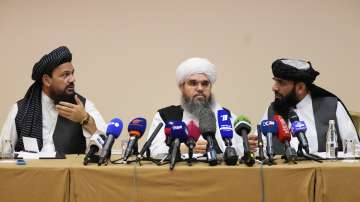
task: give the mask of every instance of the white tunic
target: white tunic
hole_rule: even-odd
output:
[[[152,158],[153,157],[155,157],[160,156],[164,154],[167,154],[168,152],[169,147],[166,145],[165,141],[166,137],[164,131],[165,124],[162,119],[159,113],[160,112],[157,112],[154,117],[147,138],[148,140],[159,123],[162,122],[164,125],[159,132],[153,141],[150,148]],[[234,131],[233,135],[232,144],[234,148],[235,148],[238,154],[239,154],[243,152],[243,145],[242,138]],[[190,113],[188,111],[184,110],[183,115],[183,119],[181,120],[187,124],[188,124],[192,119],[198,126],[199,120]],[[217,130],[215,136],[219,146],[222,151],[224,152],[226,147],[220,133],[218,124],[215,125],[217,125]],[[224,109],[218,104],[217,103],[213,109],[212,109],[215,114],[216,115],[218,110]],[[233,127],[234,120],[236,119],[236,115],[232,113],[231,114],[231,122]],[[198,139],[200,140],[204,140],[202,136]],[[217,119],[216,122],[217,123]]]

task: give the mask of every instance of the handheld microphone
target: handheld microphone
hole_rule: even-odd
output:
[[[150,153],[149,150],[152,143],[156,136],[157,135],[164,124],[161,122],[160,122],[155,129],[148,140],[145,143],[138,156],[138,157],[142,157],[145,153],[146,151],[147,153],[147,157],[150,157]]]
[[[267,155],[269,159],[269,163],[272,164],[274,163],[273,158],[274,154],[275,155],[273,147],[273,137],[278,131],[278,127],[276,122],[272,120],[263,120],[261,123],[261,130],[266,137],[267,145],[266,144],[266,149]]]
[[[220,133],[225,143],[226,148],[224,154],[224,160],[227,165],[236,165],[237,162],[239,158],[234,147],[232,147],[232,143],[231,139],[233,138],[233,130],[231,121],[228,112],[223,109],[222,110],[218,110],[217,115],[218,124]]]
[[[289,119],[291,123],[291,131],[294,136],[296,136],[299,142],[299,148],[300,148],[304,149],[307,154],[310,154],[308,141],[306,136],[305,133],[307,129],[306,125],[304,121],[300,121],[298,116],[294,110],[292,109],[290,109],[289,114]],[[300,151],[299,149],[298,152]]]
[[[95,134],[91,136],[90,141],[90,148],[88,152],[84,158],[84,160],[83,164],[86,165],[90,162],[93,161],[94,161],[95,155],[98,151],[102,149],[105,142],[106,136],[102,134]],[[97,163],[98,161],[98,157],[96,161]]]
[[[234,123],[235,130],[237,134],[241,136],[243,138],[244,156],[241,158],[240,163],[244,162],[249,167],[254,165],[255,161],[254,155],[249,148],[248,134],[250,133],[251,129],[251,123],[249,119],[246,116],[242,115],[240,116],[238,116]]]
[[[171,127],[170,136],[172,141],[170,149],[171,153],[170,154],[170,170],[174,170],[173,169],[175,166],[176,161],[180,159],[180,145],[181,143],[186,141],[188,137],[187,136],[187,128],[185,123],[181,121],[174,121],[172,126]]]
[[[111,120],[111,121],[108,125],[106,133],[107,135],[107,137],[102,150],[99,157],[99,161],[98,164],[99,166],[109,159],[111,154],[111,150],[114,142],[116,138],[118,138],[120,135],[123,127],[123,123],[119,118],[115,118]]]
[[[207,160],[210,166],[214,166],[218,164],[217,159],[216,153],[217,154],[215,147],[215,143],[216,125],[216,119],[214,114],[210,108],[205,108],[200,111],[199,122],[199,127],[202,134],[202,135],[207,142]]]
[[[277,124],[278,128],[278,137],[279,141],[285,145],[285,158],[287,162],[290,161],[295,162],[295,161],[297,157],[295,149],[291,147],[290,142],[291,138],[291,134],[286,122],[285,121],[280,115],[274,115],[274,120]]]
[[[138,139],[140,139],[144,133],[146,129],[146,119],[140,117],[134,119],[129,123],[128,127],[129,137],[130,135],[129,139],[126,150],[125,150],[123,158],[124,161],[128,161],[126,160],[133,154],[137,155],[138,151]]]
[[[263,147],[264,146],[262,136],[261,126],[259,123],[257,126],[258,138],[258,142],[259,154],[258,159],[261,161],[265,160],[264,152]]]

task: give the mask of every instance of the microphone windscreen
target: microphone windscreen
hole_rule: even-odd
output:
[[[196,141],[198,140],[201,134],[201,133],[199,128],[193,120],[189,122],[187,126],[188,130],[188,136],[195,140]]]
[[[226,110],[222,109],[223,110],[218,110],[217,115],[218,124],[220,133],[222,137],[222,138],[226,138],[231,139],[233,138],[233,130],[231,121],[229,113]]]
[[[300,132],[301,132],[305,133],[307,129],[306,125],[304,121],[295,121],[291,123],[291,131],[293,134],[294,135]]]
[[[111,120],[108,124],[106,133],[107,135],[111,135],[115,138],[118,138],[121,133],[121,132],[123,128],[123,123],[120,118],[115,118]]]
[[[292,109],[290,109],[289,114],[289,118],[290,122],[299,121],[299,118],[295,111]]]
[[[128,131],[131,136],[136,136],[141,137],[144,133],[145,132],[147,123],[145,118],[139,117],[134,119],[129,123],[128,127]]]
[[[215,135],[216,131],[216,120],[215,116],[213,112],[210,108],[204,108],[200,110],[199,117],[199,127],[202,134],[211,134]]]
[[[278,130],[278,127],[276,122],[272,120],[263,120],[261,123],[261,130],[265,136],[266,135],[269,133],[276,134],[277,134]]]
[[[184,142],[186,141],[188,136],[187,135],[187,129],[186,124],[182,121],[174,121],[174,123],[171,127],[171,131],[170,135],[173,140],[177,138],[181,141],[179,142]]]
[[[278,138],[281,143],[284,143],[286,140],[289,141],[291,140],[291,134],[286,122],[285,121],[280,115],[274,115],[273,120],[277,123],[278,129]]]
[[[238,116],[234,122],[234,126],[237,133],[238,133],[243,129],[245,129],[247,132],[248,134],[251,130],[251,123],[249,118],[244,115],[239,115],[241,116]]]
[[[170,136],[171,132],[171,128],[174,123],[174,121],[169,121],[165,124],[164,131],[164,132],[166,136]]]

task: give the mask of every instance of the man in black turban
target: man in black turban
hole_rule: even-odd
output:
[[[0,138],[2,142],[6,140],[10,142],[15,151],[23,151],[30,147],[27,144],[28,140],[36,140],[38,151],[49,152],[55,152],[66,154],[81,153],[85,153],[86,145],[86,138],[90,138],[95,132],[100,132],[105,130],[105,123],[99,112],[95,108],[93,103],[75,92],[75,83],[74,68],[72,64],[72,55],[67,47],[62,46],[43,56],[33,67],[32,78],[34,82],[30,87],[23,99],[19,100],[13,107],[3,127]],[[0,145],[4,147],[10,145]]]
[[[277,59],[272,65],[273,78],[274,82],[272,89],[275,95],[275,99],[270,105],[262,120],[273,119],[274,114],[280,114],[287,122],[290,110],[293,110],[298,116],[300,121],[304,121],[307,127],[306,136],[308,140],[310,152],[326,152],[326,135],[329,125],[329,120],[335,120],[338,136],[338,144],[339,150],[342,150],[342,141],[346,139],[350,139],[358,143],[359,141],[357,133],[348,111],[343,103],[338,97],[324,89],[317,86],[313,83],[319,74],[308,61],[292,59]],[[283,146],[278,141],[274,142],[276,153],[283,153]],[[293,148],[298,148],[298,140],[292,137],[291,144]],[[256,145],[255,140],[252,140],[252,146]]]

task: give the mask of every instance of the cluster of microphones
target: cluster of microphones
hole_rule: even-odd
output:
[[[187,123],[178,120],[168,121],[165,124],[159,123],[139,152],[138,141],[143,135],[146,129],[147,124],[146,119],[140,117],[132,120],[128,125],[129,141],[121,159],[110,161],[112,147],[114,143],[115,139],[119,137],[123,128],[123,123],[118,117],[111,120],[107,127],[106,135],[98,134],[93,135],[90,140],[90,148],[84,159],[84,165],[91,163],[96,163],[100,166],[109,162],[116,162],[119,160],[123,163],[140,162],[142,160],[149,160],[159,165],[169,164],[172,171],[174,169],[176,162],[183,161],[181,153],[181,142],[188,147],[188,157],[185,159],[190,167],[194,161],[200,161],[193,157],[195,146],[201,135],[206,141],[206,151],[201,161],[207,162],[210,166],[214,166],[218,164],[223,160],[226,165],[231,165],[244,164],[250,167],[254,165],[256,161],[265,164],[271,165],[275,164],[274,137],[276,136],[279,141],[283,145],[285,162],[291,162],[296,163],[298,157],[302,157],[320,162],[320,157],[310,154],[308,142],[305,133],[307,128],[304,122],[300,121],[294,110],[290,110],[289,117],[292,126],[289,128],[285,120],[279,115],[274,115],[272,120],[264,120],[257,126],[258,136],[258,154],[256,158],[249,145],[248,135],[251,130],[251,123],[247,117],[242,115],[236,118],[232,126],[230,114],[225,110],[220,110],[217,112],[217,125],[215,114],[210,111],[199,119],[198,126],[194,120]],[[164,125],[165,143],[169,148],[167,156],[162,159],[152,159],[150,155],[150,148],[153,141]],[[238,153],[233,145],[232,141],[234,132],[242,138],[243,146],[243,156],[239,157]],[[218,126],[225,148],[224,152],[218,151],[219,147],[215,137]],[[298,151],[291,147],[290,142],[292,136],[297,138],[299,142]],[[264,145],[262,136],[266,136],[266,157],[264,153]],[[134,155],[135,161],[129,158]]]
[[[294,110],[290,108],[289,116],[288,118],[292,126],[289,128],[286,121],[279,115],[274,115],[272,120],[263,120],[259,126],[258,124],[258,138],[259,154],[258,159],[265,163],[271,165],[275,164],[274,158],[275,154],[274,149],[274,137],[276,136],[278,140],[283,146],[283,154],[282,158],[284,158],[286,162],[291,162],[296,164],[296,161],[302,158],[303,159],[313,160],[318,162],[322,162],[322,158],[314,154],[310,153],[308,141],[306,137],[305,133],[307,129],[306,125],[304,121],[300,121],[298,116]],[[297,151],[290,146],[291,137],[296,137],[299,143]],[[263,142],[261,137],[263,134],[266,138],[266,154],[268,158],[265,158],[263,150]]]

